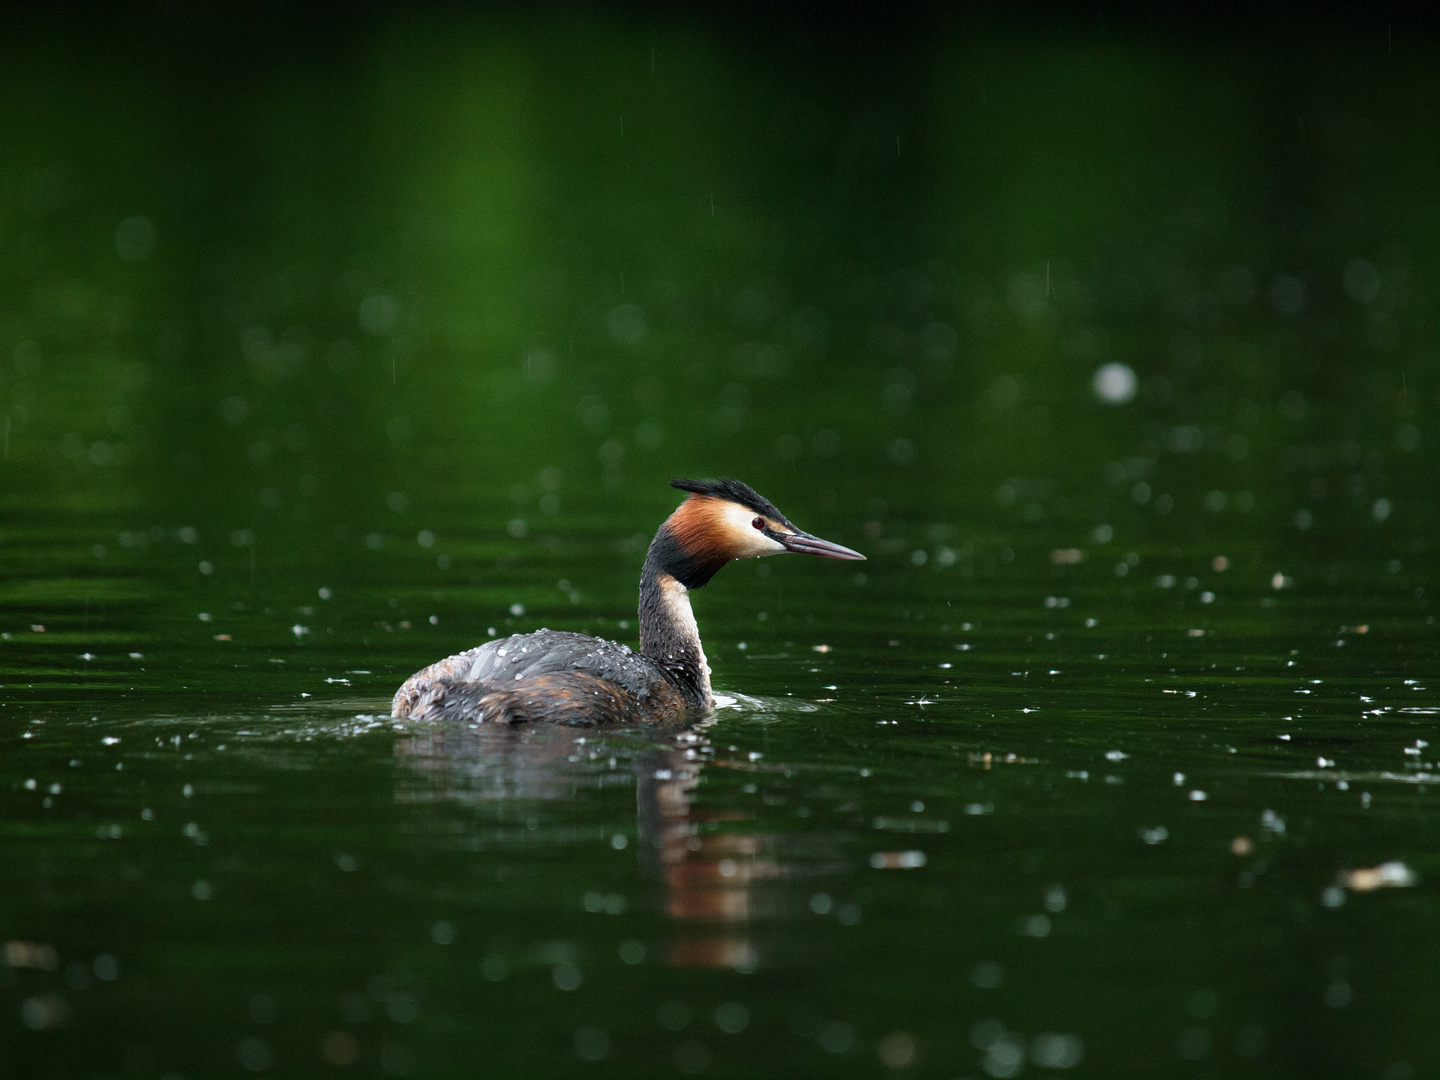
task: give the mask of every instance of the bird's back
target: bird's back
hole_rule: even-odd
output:
[[[652,663],[623,645],[587,635],[560,631],[543,630],[493,641],[437,662],[409,678],[394,697],[391,714],[399,718],[509,722],[546,721],[585,726],[609,723],[665,723],[680,719],[685,709],[683,696]]]

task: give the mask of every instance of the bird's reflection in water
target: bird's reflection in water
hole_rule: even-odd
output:
[[[575,729],[540,726],[515,728],[488,724],[472,726],[451,725],[429,728],[396,741],[395,753],[412,771],[397,787],[396,800],[407,803],[446,802],[546,801],[572,798],[578,788],[598,788],[630,783],[629,773],[620,769],[623,758],[593,735],[577,734]]]
[[[753,970],[759,959],[748,927],[760,913],[756,883],[781,876],[784,868],[767,854],[760,834],[710,828],[717,823],[747,820],[750,815],[697,808],[693,797],[703,767],[707,742],[703,730],[681,733],[673,747],[648,749],[633,758],[637,784],[637,824],[644,858],[653,861],[653,870],[663,883],[664,910],[677,924],[678,933],[669,946],[669,961],[680,966],[720,967]]]
[[[700,809],[693,798],[703,770],[712,767],[704,728],[670,733],[659,739],[597,735],[593,731],[538,726],[519,728],[486,725],[429,729],[396,741],[396,754],[408,767],[410,779],[397,787],[396,800],[409,803],[571,799],[577,790],[636,782],[638,856],[642,873],[660,883],[661,906],[676,928],[664,954],[674,966],[755,969],[759,959],[749,926],[760,913],[755,885],[785,872],[760,835],[712,827],[717,824],[747,820],[750,814]]]

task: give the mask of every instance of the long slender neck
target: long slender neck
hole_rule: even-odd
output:
[[[664,528],[651,547],[642,570],[638,615],[639,619],[641,654],[660,668],[665,675],[682,693],[689,707],[707,709],[712,705],[710,673],[689,599],[688,590],[665,566],[667,545],[661,541],[665,533]]]

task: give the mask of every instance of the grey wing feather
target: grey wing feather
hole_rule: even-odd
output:
[[[541,675],[562,672],[584,672],[637,689],[654,676],[641,658],[626,646],[580,633],[543,630],[493,641],[460,655],[471,657],[468,672],[458,677],[468,681],[489,683],[503,689],[510,683]],[[638,678],[642,682],[632,687],[628,684]]]
[[[560,631],[545,630],[496,640],[437,662],[410,677],[395,695],[391,713],[398,717],[409,717],[423,695],[444,683],[454,693],[463,687],[466,694],[512,689],[540,676],[561,673],[587,674],[624,689],[641,701],[648,698],[663,678],[652,666],[626,646],[587,635]]]

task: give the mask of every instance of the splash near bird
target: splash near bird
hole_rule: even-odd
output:
[[[800,531],[771,502],[737,479],[709,481],[672,480],[670,485],[689,494],[653,537],[641,574],[639,604],[640,650],[584,634],[545,630],[498,639],[440,661],[409,677],[393,698],[392,715],[397,718],[523,723],[537,721],[584,726],[613,723],[674,723],[697,717],[713,707],[710,672],[689,599],[689,591],[704,586],[728,561],[792,552],[845,560],[864,560],[863,554]]]

